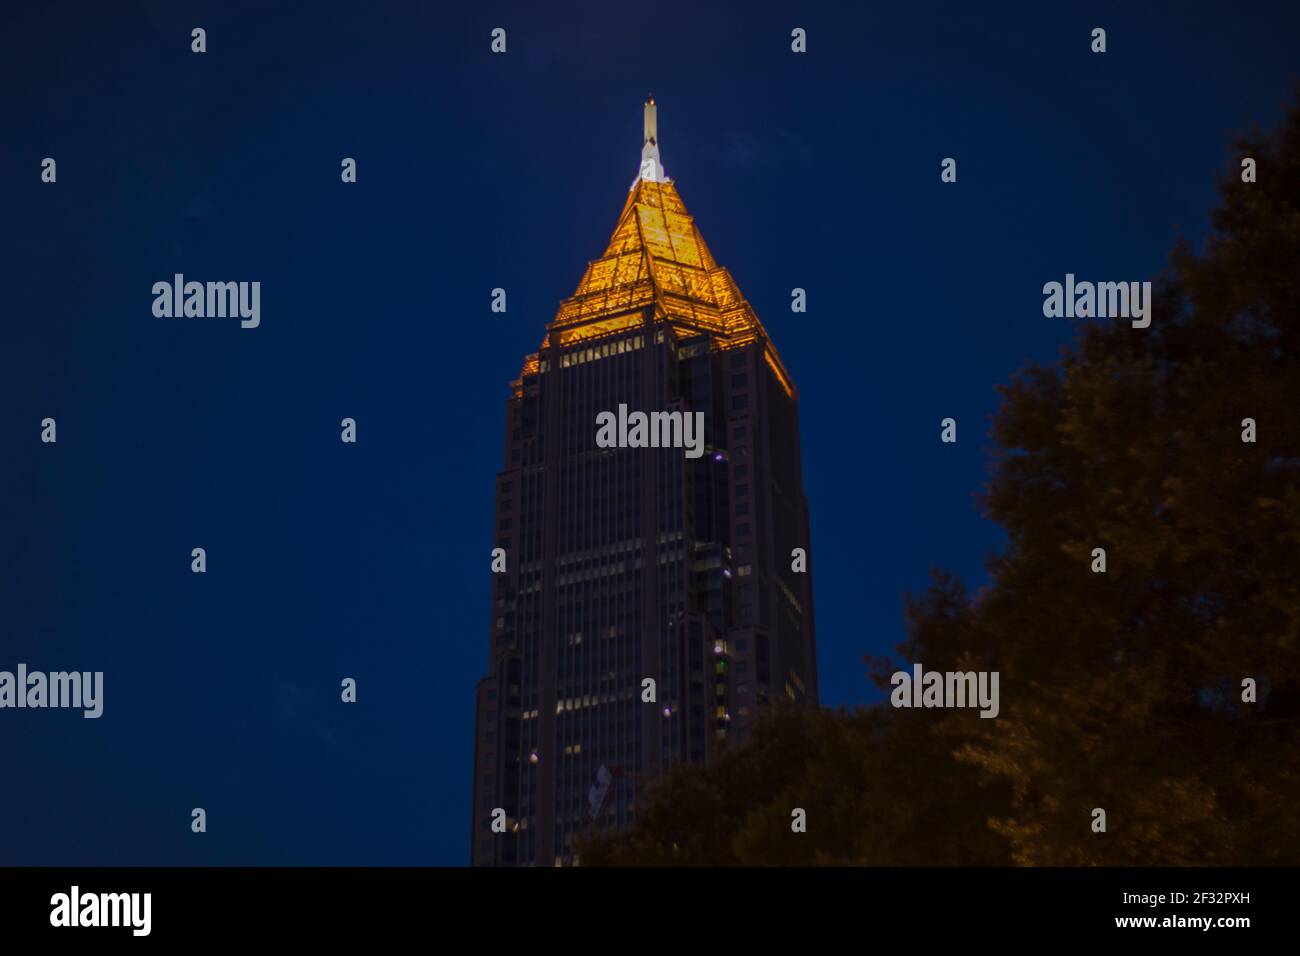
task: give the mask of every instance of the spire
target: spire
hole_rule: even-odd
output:
[[[644,138],[640,170],[637,181],[644,180],[661,183],[667,181],[659,156],[657,125],[657,110],[652,93],[644,105]]]
[[[657,144],[657,119],[656,106],[653,99],[653,95],[651,94],[644,106],[644,140],[646,144]]]
[[[708,332],[716,348],[729,349],[764,340],[764,360],[788,395],[795,395],[793,384],[752,307],[726,269],[718,265],[671,179],[666,177],[659,162],[656,109],[652,96],[645,104],[642,168],[624,203],[603,255],[589,263],[573,295],[562,301],[541,345],[541,352],[529,355],[513,388],[521,396],[524,379],[553,367],[561,359],[549,349],[567,349],[580,341],[595,341],[623,333],[633,334],[644,327],[648,314],[656,324],[671,327],[675,335],[695,336]]]

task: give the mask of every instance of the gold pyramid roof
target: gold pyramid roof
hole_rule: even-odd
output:
[[[792,383],[755,313],[728,272],[717,263],[681,199],[673,182],[643,165],[643,172],[631,189],[603,256],[590,262],[574,294],[562,302],[541,346],[570,344],[613,334],[643,324],[642,311],[652,306],[654,322],[666,324],[685,334],[712,333],[715,348],[735,348],[763,337],[767,361],[788,393],[794,394]],[[520,378],[538,369],[538,355],[529,355]]]

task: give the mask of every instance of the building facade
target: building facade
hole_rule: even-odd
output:
[[[572,838],[596,828],[625,826],[634,820],[638,793],[673,761],[707,762],[726,742],[744,739],[756,710],[779,698],[813,706],[818,702],[808,514],[802,483],[797,391],[756,315],[726,270],[716,263],[660,161],[654,100],[646,104],[642,163],[604,255],[589,264],[576,292],[562,303],[537,353],[527,356],[506,406],[504,469],[497,475],[490,664],[477,689],[471,855],[474,865],[550,865],[575,862]],[[703,416],[703,454],[693,457],[680,447],[599,447],[596,417],[620,408]]]

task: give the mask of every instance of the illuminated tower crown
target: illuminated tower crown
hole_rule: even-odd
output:
[[[651,96],[645,104],[644,139],[639,176],[633,184],[604,255],[589,264],[574,294],[562,302],[541,346],[567,346],[582,340],[602,337],[643,324],[643,310],[652,306],[654,323],[663,323],[684,334],[712,333],[716,348],[731,349],[761,338],[765,341],[765,359],[789,395],[794,393],[793,384],[754,311],[726,269],[717,264],[672,182],[664,173],[659,154],[656,106]],[[524,376],[537,372],[540,357],[535,353],[526,357],[517,390]]]

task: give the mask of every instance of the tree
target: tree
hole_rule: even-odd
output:
[[[953,865],[1010,861],[1005,840],[985,827],[988,814],[1007,803],[1006,786],[982,787],[977,769],[951,759],[951,742],[933,734],[935,714],[917,711],[905,718],[893,710],[870,708],[853,712],[781,708],[763,714],[746,744],[726,750],[710,768],[678,764],[656,785],[632,829],[599,834],[578,848],[582,865],[730,866],[735,865]],[[792,813],[797,807],[806,813],[806,832],[794,833]]]
[[[912,638],[904,651],[927,663],[969,652],[1001,671],[1002,716],[981,728],[959,756],[1012,786],[1012,804],[993,826],[1009,838],[1018,862],[1038,864],[1227,864],[1300,862],[1300,832],[1294,811],[1300,792],[1300,581],[1300,430],[1295,402],[1300,393],[1300,111],[1297,105],[1274,135],[1243,140],[1239,154],[1258,160],[1259,182],[1243,184],[1237,164],[1220,182],[1222,201],[1202,255],[1180,242],[1160,283],[1151,328],[1090,324],[1056,368],[1027,368],[1008,387],[992,433],[999,448],[985,502],[988,515],[1008,531],[1008,548],[991,566],[992,585],[974,601],[957,600],[943,583],[911,608]],[[1092,833],[1090,813],[1096,806],[1107,810],[1107,833]],[[1106,549],[1107,572],[1092,573],[1090,555],[1096,546]],[[1258,701],[1244,702],[1242,681],[1258,681]],[[1257,441],[1243,442],[1243,418],[1257,423]]]

